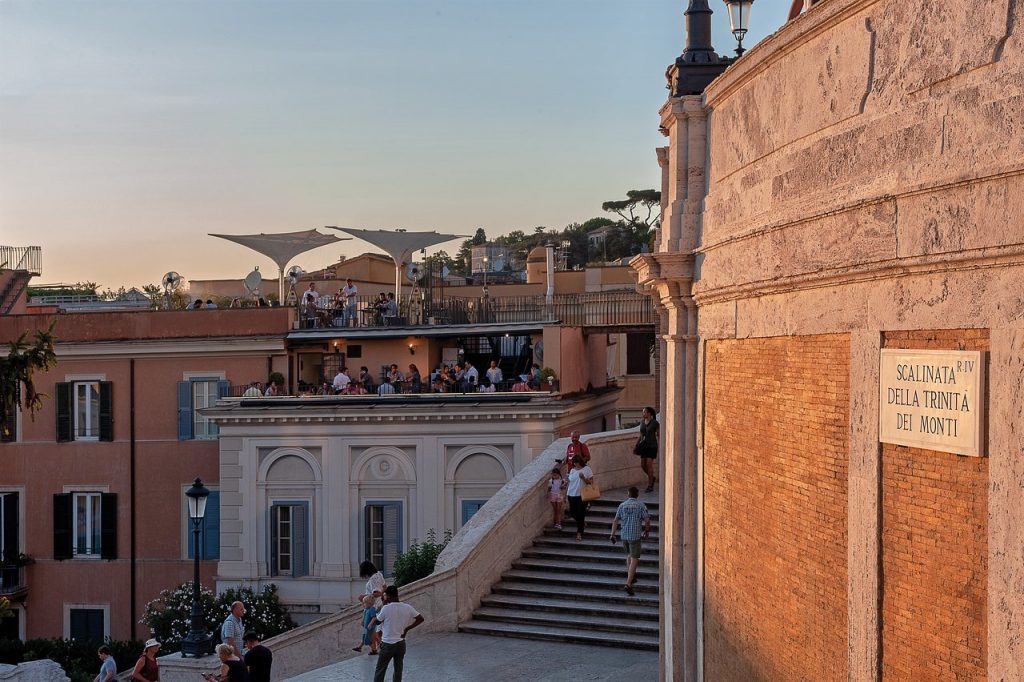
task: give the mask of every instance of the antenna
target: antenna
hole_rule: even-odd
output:
[[[165,305],[165,309],[170,309],[172,306],[172,302],[171,298],[173,292],[182,281],[182,276],[178,273],[174,271],[170,271],[165,274],[162,279],[162,285],[164,289]]]
[[[246,276],[243,283],[247,293],[255,299],[258,299],[260,295],[260,286],[262,282],[262,276],[257,265],[255,269]]]

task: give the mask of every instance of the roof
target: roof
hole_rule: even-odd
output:
[[[532,322],[441,325],[428,325],[354,328],[320,328],[293,330],[289,332],[287,338],[290,342],[301,341],[318,341],[339,339],[358,340],[405,338],[411,336],[428,338],[435,337],[508,335],[522,335],[541,332],[545,326],[559,323],[558,319]]]

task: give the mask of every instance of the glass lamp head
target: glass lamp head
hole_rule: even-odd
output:
[[[196,478],[191,488],[188,489],[185,494],[188,500],[189,513],[189,517],[194,520],[199,520],[204,519],[207,500],[210,492],[207,488],[203,486],[201,479]]]

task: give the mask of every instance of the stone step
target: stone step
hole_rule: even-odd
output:
[[[593,645],[650,650],[657,651],[659,644],[658,637],[634,634],[581,630],[571,625],[557,627],[486,621],[478,621],[474,619],[459,625],[459,631],[496,636],[501,636],[552,641],[568,641]]]
[[[523,550],[522,558],[566,560],[571,558],[589,562],[613,563],[625,567],[625,553],[620,549],[613,547],[609,543],[605,547],[593,548],[583,551],[574,552],[564,547],[554,547],[536,546]],[[660,563],[656,552],[642,553],[640,559],[640,567],[653,567],[656,571]]]
[[[584,533],[584,539],[602,539],[606,544],[610,544],[608,538],[610,531],[610,524],[603,527],[592,524],[588,517]],[[567,519],[563,521],[561,530],[556,529],[552,526],[546,527],[543,531],[543,536],[547,537],[556,536],[554,537],[567,536],[575,541],[575,523]],[[652,531],[645,540],[644,542],[656,546],[660,537],[657,531]]]
[[[588,560],[581,556],[560,559],[524,557],[513,561],[512,568],[517,570],[544,571],[563,573],[567,578],[580,575],[620,577],[624,582],[626,576],[625,553],[620,553],[619,561],[602,563]],[[656,582],[659,574],[657,565],[652,566],[642,564],[638,566],[636,575],[638,579]]]
[[[624,581],[625,576],[618,577],[568,573],[564,571],[551,571],[511,569],[502,574],[502,580],[521,582],[530,582],[550,585],[554,589],[560,589],[564,591],[577,587],[602,588],[611,591],[619,591]],[[658,593],[658,582],[641,579],[634,586],[634,590],[639,593]]]
[[[612,546],[608,539],[607,534],[597,537],[600,539],[593,539],[585,534],[583,542],[576,542],[574,533],[569,535],[561,534],[543,535],[534,540],[534,548],[549,548],[561,550],[564,554],[570,554],[592,552],[608,552]],[[658,543],[653,541],[643,543],[641,554],[641,558],[652,557],[659,557]]]
[[[602,515],[604,514],[598,515],[588,512],[586,520],[588,526],[593,524],[607,527],[611,526],[614,518],[614,514]],[[652,530],[656,530],[660,528],[660,525],[656,519],[652,517],[651,522],[651,526]],[[566,510],[563,520],[563,525],[571,518]]]
[[[582,584],[563,586],[556,590],[543,583],[527,582],[516,580],[503,580],[492,587],[492,595],[507,595],[528,598],[539,604],[552,597],[583,602],[596,602],[608,605],[617,604],[624,608],[652,609],[657,610],[659,606],[659,597],[656,592],[637,590],[634,596],[630,597],[622,589],[621,583],[617,583],[612,587],[605,587]]]
[[[473,620],[559,627],[569,623],[581,630],[637,634],[657,637],[660,625],[655,621],[642,621],[606,615],[599,616],[586,614],[558,612],[552,611],[546,612],[508,608],[482,607],[473,612]]]
[[[625,500],[625,495],[620,499],[601,498],[591,502],[592,508],[598,507],[609,508],[613,511]],[[656,513],[660,508],[660,504],[657,502],[652,502],[644,501],[645,505],[651,513]]]
[[[582,600],[549,597],[539,600],[535,597],[510,594],[491,594],[483,597],[481,601],[481,607],[538,611],[550,614],[554,612],[567,615],[576,615],[609,616],[619,618],[658,622],[659,614],[656,601],[651,604],[645,603],[641,605],[634,604],[625,609],[621,603],[594,602]]]

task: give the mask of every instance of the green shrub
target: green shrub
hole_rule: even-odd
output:
[[[426,532],[427,538],[423,543],[414,542],[406,552],[400,554],[395,561],[393,568],[393,583],[397,586],[405,585],[430,575],[433,571],[437,558],[450,541],[452,537],[452,530],[444,530],[443,541],[438,544],[435,530],[431,529]]]
[[[243,620],[247,631],[252,630],[264,638],[273,636],[296,626],[279,598],[276,584],[267,584],[259,593],[250,588],[228,589],[215,597],[210,589],[202,588],[200,597],[206,630],[213,634],[215,641],[219,641],[220,627],[230,612],[230,605],[235,601],[242,601],[245,605],[247,613]],[[184,583],[173,590],[165,590],[155,599],[147,603],[140,622],[148,626],[162,645],[162,653],[170,653],[180,650],[180,643],[191,629],[192,582]]]
[[[99,670],[100,663],[96,652],[101,643],[97,642],[59,639],[32,639],[24,642],[17,640],[0,640],[0,662],[14,665],[31,660],[51,659],[58,663],[73,682],[92,682]],[[131,668],[143,650],[143,642],[138,640],[110,641],[105,642],[110,649],[120,671]]]

